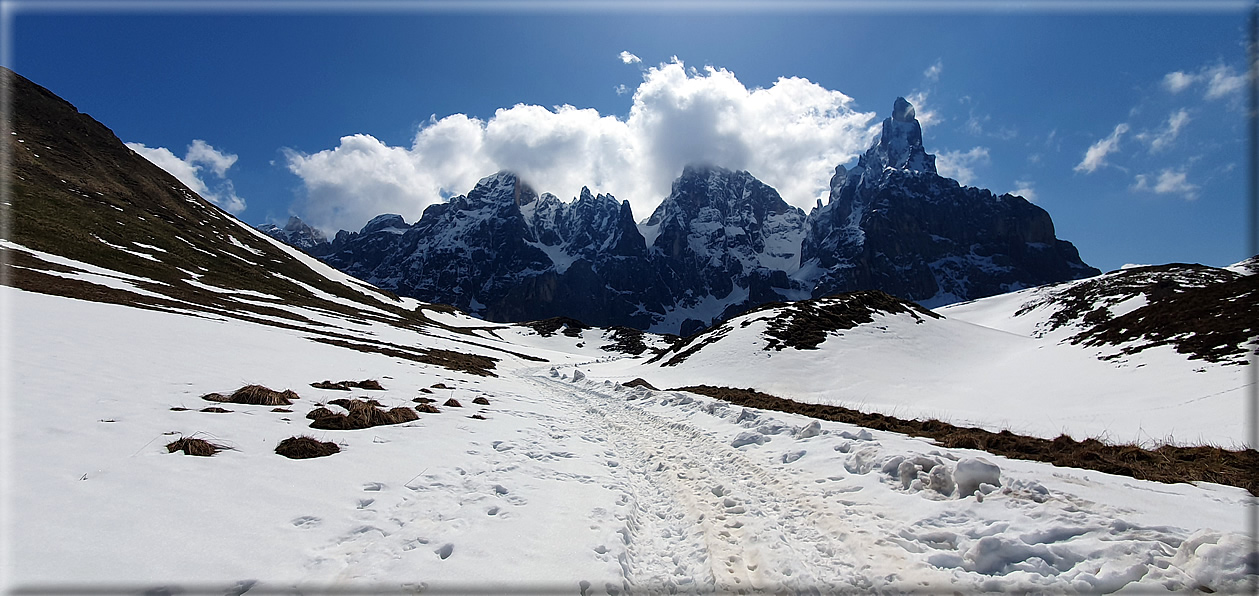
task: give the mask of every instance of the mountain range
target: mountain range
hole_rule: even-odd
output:
[[[876,289],[760,306],[684,339],[558,317],[522,324],[486,322],[449,306],[400,297],[347,274],[230,216],[121,143],[109,129],[40,86],[0,68],[0,90],[13,100],[4,136],[10,226],[0,244],[0,313],[4,313],[5,556],[0,581],[13,593],[457,592],[461,593],[1036,592],[1192,591],[1238,593],[1254,585],[1256,553],[1241,524],[1258,491],[1255,449],[1226,450],[1247,441],[1244,416],[1259,308],[1255,259],[1224,268],[1179,264],[1132,268],[930,309]],[[557,233],[531,241],[573,258],[564,275],[586,262],[691,241],[672,227],[707,215],[660,217],[650,246],[631,217],[600,219],[530,193],[513,177],[500,175],[443,208],[454,214],[498,209],[509,215],[485,233],[509,232],[514,212]],[[424,230],[453,237],[465,226],[493,225],[489,218],[442,217],[439,208]],[[397,218],[384,217],[364,237],[420,236]],[[768,263],[785,253],[770,240],[739,253]],[[611,214],[612,198],[584,194],[577,206]],[[759,214],[763,241],[792,211]],[[523,252],[498,255],[508,264],[538,262]],[[749,196],[767,192],[748,177],[739,183]],[[319,238],[293,221],[284,231]]]
[[[762,304],[819,297],[839,292],[876,289],[932,307],[1101,273],[1083,262],[1073,244],[1057,238],[1048,212],[1020,197],[961,185],[937,173],[934,156],[925,152],[913,105],[898,97],[878,137],[851,170],[837,166],[828,198],[806,214],[749,173],[708,165],[686,166],[669,194],[647,219],[637,224],[629,202],[585,189],[568,204],[548,192],[539,194],[515,173],[500,172],[480,180],[470,192],[428,208],[414,225],[393,214],[377,216],[357,232],[339,231],[330,242],[295,216],[284,227],[260,226],[266,234],[304,250],[344,272],[401,295],[451,305],[492,321],[525,321],[565,315],[596,326],[616,326],[687,335]]]

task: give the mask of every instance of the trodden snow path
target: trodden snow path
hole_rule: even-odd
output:
[[[596,546],[596,552],[619,562],[623,588],[631,592],[773,592],[1046,590],[1093,593],[1124,589],[1245,589],[1255,577],[1246,575],[1244,513],[1249,497],[1243,490],[1213,485],[1170,485],[999,457],[977,451],[939,448],[929,441],[779,413],[753,410],[686,393],[629,388],[554,371],[549,376],[521,375],[532,387],[528,393],[568,412],[556,421],[571,432],[606,437],[607,488],[623,495],[612,512],[615,539]],[[952,489],[959,462],[977,457],[1000,464],[1000,485],[981,485],[983,495],[964,495]],[[936,472],[947,472],[943,487],[935,485]],[[618,592],[610,581],[605,591]]]
[[[827,490],[795,484],[783,470],[771,470],[684,421],[668,420],[634,406],[633,402],[552,378],[529,377],[542,394],[558,400],[568,400],[585,408],[581,423],[591,432],[606,433],[608,465],[619,472],[613,476],[628,497],[615,516],[625,525],[618,531],[624,555],[619,556],[626,589],[717,592],[870,589],[899,584],[897,572],[910,565],[902,548],[886,544],[851,519],[874,516],[874,512],[860,511]],[[939,581],[948,582],[948,576],[940,573]]]

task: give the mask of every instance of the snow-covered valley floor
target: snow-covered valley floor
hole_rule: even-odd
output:
[[[0,287],[9,317],[4,416],[4,585],[8,590],[177,588],[216,591],[345,589],[375,591],[463,589],[504,592],[528,589],[573,593],[779,591],[1073,591],[1244,589],[1246,491],[1218,485],[1162,484],[937,446],[925,440],[776,412],[749,410],[694,394],[628,388],[580,377],[608,354],[589,349],[564,354],[522,341],[504,345],[551,363],[506,357],[489,378],[313,342],[302,331],[54,297]],[[313,431],[304,416],[318,401],[362,395],[396,407],[428,394],[443,411],[406,424],[351,431]],[[250,383],[293,389],[302,397],[285,414],[264,406],[224,404],[230,413],[203,413],[201,395]],[[293,461],[273,453],[280,439],[304,434],[341,444],[340,454]],[[191,434],[233,447],[207,459],[166,452],[167,441]],[[343,392],[310,388],[316,380],[378,379],[388,390]],[[948,485],[982,480],[985,461],[999,468],[1000,478],[971,496]],[[374,323],[358,332],[399,341],[410,332]],[[412,344],[453,348],[450,337],[412,336]],[[464,408],[440,407],[453,396]]]

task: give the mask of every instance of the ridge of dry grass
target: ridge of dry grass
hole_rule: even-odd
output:
[[[742,406],[785,412],[932,439],[944,447],[976,449],[1011,458],[1032,460],[1167,483],[1204,481],[1243,488],[1259,497],[1259,451],[1251,449],[1233,451],[1213,446],[1185,446],[1165,445],[1150,449],[1131,444],[1111,445],[1092,438],[1079,441],[1065,435],[1049,439],[1014,434],[1007,430],[994,432],[974,427],[962,427],[937,420],[908,420],[877,413],[867,413],[839,406],[803,403],[759,392],[752,388],[744,389],[701,385],[670,389],[701,394]]]

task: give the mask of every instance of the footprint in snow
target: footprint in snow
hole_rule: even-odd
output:
[[[312,516],[302,516],[292,520],[291,522],[293,526],[307,529],[317,527],[322,521],[320,518]]]
[[[376,482],[370,482],[363,485],[362,490],[366,492],[377,492],[382,490],[386,486],[382,483]]]
[[[451,556],[453,552],[454,545],[451,543],[447,543],[442,546],[434,551],[439,557],[444,560]]]

